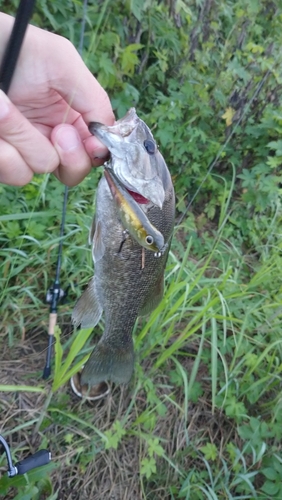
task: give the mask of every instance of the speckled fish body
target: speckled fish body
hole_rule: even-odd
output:
[[[154,252],[143,247],[131,233],[124,237],[125,228],[108,182],[104,175],[100,180],[97,191],[95,217],[91,232],[93,258],[95,266],[95,273],[87,288],[75,306],[73,313],[73,322],[83,328],[94,326],[98,323],[103,312],[105,317],[105,328],[102,336],[93,351],[83,370],[81,380],[83,384],[95,385],[102,381],[111,380],[117,383],[127,383],[132,376],[134,365],[134,356],[132,336],[133,327],[138,316],[148,314],[158,305],[162,298],[164,285],[164,273],[174,225],[175,206],[174,191],[170,175],[164,160],[157,147],[150,130],[132,108],[123,119],[119,120],[114,126],[109,127],[96,123],[90,125],[89,129],[95,135],[108,147],[111,153],[111,159],[106,168],[113,171],[113,180],[117,179],[120,184],[131,195],[150,223],[162,236],[164,241],[164,250],[159,258],[155,257]]]

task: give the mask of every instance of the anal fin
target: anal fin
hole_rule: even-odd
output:
[[[80,325],[82,329],[85,328],[94,327],[99,321],[102,315],[103,309],[98,300],[98,299],[95,287],[95,275],[89,283],[87,288],[82,295],[78,300],[74,308],[72,315],[72,321],[76,326]]]

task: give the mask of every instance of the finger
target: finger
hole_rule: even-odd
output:
[[[1,153],[0,160],[0,183],[8,184],[15,186],[22,186],[30,182],[33,176],[33,173],[16,149],[8,143],[0,139],[0,149]]]
[[[95,166],[99,166],[103,164],[109,157],[109,152],[107,148],[95,137],[91,136],[84,141],[84,145],[85,149],[92,160],[92,165]]]
[[[4,92],[0,90],[0,138],[15,148],[26,164],[33,172],[40,173],[51,172],[58,166],[59,162],[58,154],[48,138],[44,137],[20,112],[11,102]]]
[[[52,60],[48,60],[51,87],[58,91],[70,105],[74,109],[80,113],[87,124],[91,121],[98,121],[108,125],[112,125],[115,119],[109,97],[106,92],[101,86],[88,69],[72,44],[68,40],[61,38],[60,43],[64,44],[64,50],[54,52]],[[64,61],[60,60],[63,53],[64,55]],[[51,77],[56,73],[56,78]],[[54,67],[58,69],[54,73]]]
[[[81,115],[78,116],[78,117],[72,124],[78,132],[84,144],[84,147],[90,157],[92,161],[92,164],[96,165],[100,165],[102,160],[105,161],[109,154],[108,148],[98,139],[90,133]]]
[[[67,124],[61,124],[54,128],[51,134],[51,139],[55,147],[60,159],[60,165],[54,172],[61,182],[62,182],[69,186],[73,186],[79,183],[91,170],[91,161],[88,155],[78,132],[74,126]]]

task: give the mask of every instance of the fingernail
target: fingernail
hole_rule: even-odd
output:
[[[99,153],[100,152],[95,151],[95,155],[92,157],[95,159],[101,159],[105,160],[109,158],[109,153],[107,152],[108,153],[103,152]]]
[[[9,104],[11,102],[6,94],[1,90],[0,91],[0,119],[5,118],[5,117],[9,112],[10,111]]]
[[[57,132],[56,137],[56,141],[58,145],[62,150],[67,151],[71,151],[75,149],[80,145],[81,141],[79,136],[75,129],[72,129],[68,127],[61,127]]]

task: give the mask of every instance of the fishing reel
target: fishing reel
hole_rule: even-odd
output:
[[[51,460],[51,454],[48,450],[44,449],[32,454],[23,460],[18,462],[14,466],[13,464],[11,455],[10,450],[8,444],[4,438],[0,434],[0,443],[4,449],[6,456],[8,464],[8,471],[7,473],[9,478],[19,475],[24,474],[33,469],[42,466],[47,465]]]
[[[59,286],[55,283],[54,285],[50,287],[47,291],[45,300],[47,304],[53,305],[51,304],[55,301],[56,301],[56,305],[59,302],[64,303],[67,297],[70,286],[71,285],[68,286],[66,290],[64,290]]]

